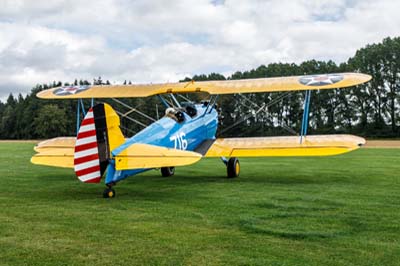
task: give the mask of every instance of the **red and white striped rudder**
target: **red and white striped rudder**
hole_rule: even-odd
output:
[[[76,175],[82,182],[91,183],[98,183],[108,167],[112,150],[126,141],[119,127],[120,125],[120,120],[117,114],[110,105],[103,103],[94,106],[89,110],[81,124],[76,141],[74,157],[74,167]]]
[[[93,112],[93,108],[91,108],[86,115],[84,119],[81,124],[76,141],[75,147],[74,158],[74,169],[77,176],[82,182],[91,183],[96,183],[100,182],[101,178],[100,164],[99,155],[98,143],[97,141],[96,130]]]

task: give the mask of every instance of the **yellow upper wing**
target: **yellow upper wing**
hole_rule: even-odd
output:
[[[177,93],[206,92],[212,94],[252,93],[304,90],[327,89],[348,87],[364,83],[370,80],[371,76],[359,73],[341,73],[339,74],[327,74],[321,75],[299,76],[269,78],[249,79],[237,80],[188,82],[176,83],[152,84],[118,85],[74,86],[60,87],[42,91],[37,94],[38,98],[51,99],[90,98],[114,98],[137,97],[144,97],[166,93]]]
[[[245,138],[235,138],[217,139],[210,147],[205,154],[205,157],[241,157],[274,156],[319,156],[336,155],[354,150],[365,144],[365,139],[356,136],[348,135],[312,135],[304,137],[302,143],[300,143],[300,137],[296,136],[282,137],[267,137]]]

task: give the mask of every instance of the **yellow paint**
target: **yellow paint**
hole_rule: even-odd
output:
[[[185,151],[145,144],[133,144],[125,150],[115,157],[116,165],[116,170],[138,169],[145,168],[153,168],[168,167],[188,165],[192,164],[198,161],[202,158],[201,154],[189,151]]]
[[[267,149],[261,149],[257,150],[251,149],[233,149],[230,156],[237,157],[272,157],[295,156],[321,156],[336,155],[348,152],[354,149],[343,147],[330,147],[320,148],[307,147],[303,148],[289,148]]]
[[[120,119],[118,115],[110,105],[104,103],[104,107],[106,116],[106,120],[108,135],[108,142],[110,152],[125,142],[125,139],[120,129]]]
[[[258,157],[269,156],[273,157],[292,156],[320,156],[337,155],[357,149],[361,145],[365,144],[365,140],[362,138],[350,135],[317,135],[315,136],[308,136],[304,138],[302,144],[300,144],[300,138],[296,136],[282,137],[239,138],[223,139],[217,139],[207,152],[205,157]]]
[[[236,175],[239,175],[240,169],[240,165],[237,161],[236,164],[236,168],[235,166],[236,170]]]
[[[319,86],[307,86],[299,83],[299,78],[304,77],[302,76],[250,79],[237,80],[188,82],[176,83],[152,84],[116,85],[110,85],[92,86],[86,90],[72,95],[58,96],[53,93],[57,88],[42,91],[37,94],[38,98],[51,99],[108,98],[144,97],[166,93],[177,93],[206,92],[212,94],[252,93],[307,90],[328,89],[349,87],[364,83],[370,80],[371,76],[359,73],[342,73],[344,79],[334,84]]]
[[[34,164],[50,166],[69,168],[74,168],[74,155],[75,137],[59,137],[40,142],[33,148],[37,153],[31,158],[31,162]]]
[[[69,168],[73,168],[74,166],[74,149],[58,148],[53,148],[41,152],[35,155],[31,158],[31,162],[34,164],[44,165],[51,166]]]
[[[59,137],[43,141],[36,145],[34,149],[38,153],[31,158],[31,162],[35,164],[51,166],[60,167],[74,168],[74,151],[76,139],[75,137]],[[108,144],[111,151],[126,141],[119,127],[120,125],[120,121],[119,117],[109,104],[104,104],[108,134]]]
[[[65,149],[74,149],[76,138],[74,137],[56,137],[58,138],[48,139],[50,140],[45,140],[37,144],[34,148],[35,151],[38,152],[44,151],[52,149],[64,148]]]

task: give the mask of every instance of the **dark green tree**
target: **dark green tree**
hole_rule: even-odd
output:
[[[59,136],[65,136],[67,133],[67,119],[65,110],[60,108],[56,105],[52,104],[48,104],[43,106],[38,110],[37,115],[34,119],[35,131],[36,135],[40,138],[49,138]]]

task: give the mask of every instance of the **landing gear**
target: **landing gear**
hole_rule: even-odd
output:
[[[115,197],[116,194],[114,189],[110,186],[106,188],[103,192],[103,197],[106,198],[111,198]]]
[[[226,164],[227,168],[227,177],[230,178],[234,178],[239,176],[240,171],[240,167],[239,160],[235,157],[233,157],[229,159]]]
[[[163,177],[169,177],[174,175],[175,171],[175,167],[162,167],[161,169],[161,173]]]

